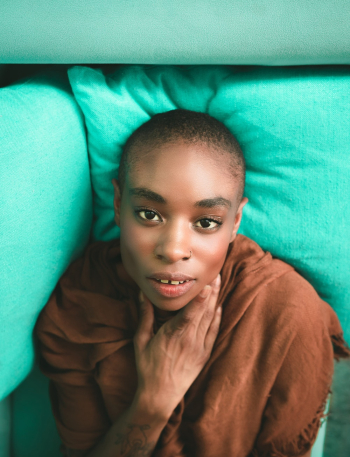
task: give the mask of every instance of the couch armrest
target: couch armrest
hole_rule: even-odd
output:
[[[259,1],[247,0],[230,1],[226,0],[203,0],[199,2],[161,0],[157,2],[150,0],[121,1],[77,0],[58,2],[53,0],[34,2],[22,0],[0,2],[0,63],[107,63],[174,64],[302,65],[309,64],[350,64],[350,35],[348,27],[350,20],[350,2],[346,0],[319,0],[315,2],[280,0]]]

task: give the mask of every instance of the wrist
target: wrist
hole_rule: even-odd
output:
[[[150,422],[157,424],[167,423],[173,411],[168,411],[168,405],[161,402],[157,401],[158,399],[150,395],[143,391],[137,391],[134,398],[132,406],[137,413],[137,417],[140,417],[143,421]]]

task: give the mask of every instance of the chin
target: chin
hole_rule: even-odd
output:
[[[184,302],[178,303],[180,302],[175,303],[174,301],[169,300],[165,302],[162,300],[155,300],[151,302],[155,307],[161,310],[166,311],[178,311],[186,306],[188,302]]]
[[[199,292],[195,290],[191,290],[190,293],[184,294],[183,296],[175,297],[168,297],[160,296],[152,291],[148,296],[147,292],[144,292],[150,300],[154,306],[161,310],[168,311],[177,311],[185,307]]]

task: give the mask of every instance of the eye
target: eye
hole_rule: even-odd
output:
[[[140,210],[137,210],[136,212],[140,218],[144,220],[155,221],[159,221],[161,220],[158,214],[151,210],[144,209]]]
[[[210,230],[214,229],[219,226],[222,225],[222,222],[218,220],[208,218],[204,218],[196,222],[196,225],[198,227],[205,229],[209,229]],[[199,225],[197,225],[197,224],[201,224]]]

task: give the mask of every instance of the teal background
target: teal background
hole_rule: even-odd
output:
[[[215,0],[179,0],[172,3],[167,0],[88,0],[35,0],[1,0],[0,5],[0,63],[114,63],[179,64],[238,64],[275,65],[338,64],[350,63],[350,35],[349,31],[350,15],[350,2],[346,0]]]
[[[84,122],[80,110],[73,97],[65,71],[39,75],[10,86],[0,89],[0,151],[0,310],[1,333],[0,344],[0,400],[5,397],[23,381],[32,369],[34,360],[33,329],[39,313],[47,301],[58,280],[68,265],[84,249],[89,237],[92,218],[91,188]]]

